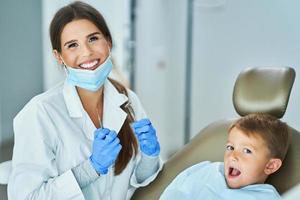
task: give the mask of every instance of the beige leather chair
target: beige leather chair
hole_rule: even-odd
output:
[[[239,74],[234,87],[233,96],[233,101],[236,111],[239,115],[243,116],[249,113],[259,112],[268,113],[280,118],[284,115],[288,102],[291,90],[295,77],[295,72],[292,68],[286,67],[264,67],[262,68],[250,68],[246,69]],[[223,161],[223,157],[227,135],[227,129],[234,119],[226,119],[217,121],[209,125],[198,133],[192,140],[166,162],[164,167],[154,182],[143,188],[139,188],[134,194],[133,199],[147,200],[158,199],[164,190],[177,175],[185,169],[195,164],[205,160],[216,161]],[[290,126],[291,144],[282,168],[275,174],[269,177],[267,182],[275,186],[281,194],[300,182],[300,134]]]

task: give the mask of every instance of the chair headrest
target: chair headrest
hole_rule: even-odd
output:
[[[244,116],[251,113],[267,113],[279,118],[283,116],[286,110],[291,90],[294,82],[295,76],[295,69],[288,67],[258,67],[254,68],[248,68],[242,71],[239,75],[235,83],[233,94],[233,103],[236,111],[239,115]]]

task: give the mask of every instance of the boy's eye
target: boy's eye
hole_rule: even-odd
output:
[[[246,148],[242,150],[244,151],[243,152],[247,154],[251,154],[252,152],[252,151]]]
[[[91,42],[95,41],[99,39],[97,36],[93,36],[89,38],[89,42]]]
[[[72,43],[67,46],[69,48],[73,48],[78,46],[78,44],[76,43]]]
[[[230,145],[227,145],[226,148],[229,152],[230,151],[234,150],[234,147]]]

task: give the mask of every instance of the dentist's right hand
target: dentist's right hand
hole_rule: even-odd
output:
[[[90,160],[92,165],[97,172],[98,174],[103,175],[107,173],[108,172],[108,168],[114,164],[120,151],[122,147],[120,144],[120,141],[118,137],[116,132],[108,129],[106,128],[100,128],[95,131],[92,151],[92,155],[90,156]]]

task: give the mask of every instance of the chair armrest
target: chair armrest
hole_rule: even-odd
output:
[[[8,161],[7,161],[0,163],[0,184],[4,184],[2,185],[8,184],[9,177],[11,172],[12,166],[12,161],[10,160]]]

